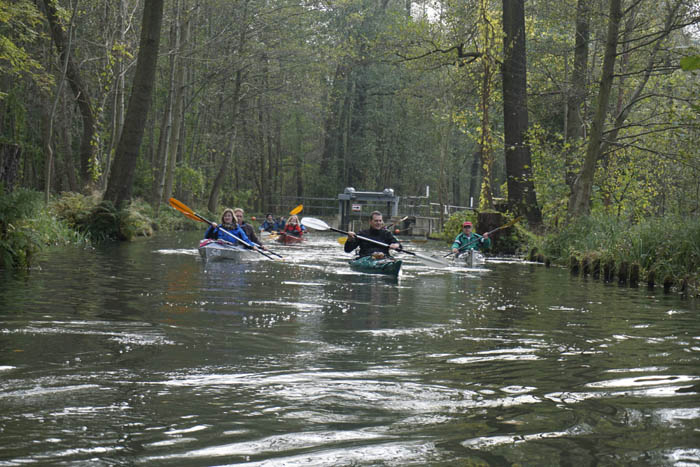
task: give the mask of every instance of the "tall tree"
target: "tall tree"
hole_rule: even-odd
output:
[[[565,126],[565,141],[566,167],[565,180],[568,186],[572,188],[575,178],[575,173],[573,166],[574,156],[579,148],[584,135],[584,113],[583,105],[585,100],[587,83],[591,8],[590,4],[591,0],[578,0],[576,9],[574,58],[573,71],[571,75],[566,105]]]
[[[542,221],[541,212],[537,204],[537,199],[532,176],[532,168],[530,146],[527,140],[528,123],[525,26],[524,0],[503,0],[504,57],[502,67],[505,156],[509,205],[516,214],[525,214],[531,226],[539,226]]]
[[[71,55],[70,40],[66,35],[58,14],[54,0],[43,0],[54,44],[59,52],[62,64],[65,64],[65,75],[75,96],[82,119],[83,129],[80,148],[80,172],[82,185],[90,185],[92,180],[90,172],[91,164],[95,164],[97,123],[93,105],[87,87],[82,78],[78,66]]]
[[[608,24],[605,47],[604,59],[594,120],[593,120],[582,168],[573,185],[569,205],[568,214],[570,218],[590,214],[592,188],[596,165],[603,140],[603,132],[605,120],[607,113],[614,76],[614,69],[617,52],[619,30],[622,17],[621,0],[610,0]]]
[[[111,201],[118,207],[131,198],[132,194],[135,170],[153,91],[163,13],[164,0],[145,0],[139,50],[131,95],[126,115],[124,127],[118,144],[112,171],[104,197],[106,201]]]

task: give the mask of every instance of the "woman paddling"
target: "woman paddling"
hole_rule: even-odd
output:
[[[223,211],[220,226],[213,222],[212,223],[205,233],[205,239],[220,240],[224,240],[234,245],[241,244],[238,239],[242,240],[244,246],[254,247],[249,238],[236,222],[233,210],[227,208]],[[234,238],[234,236],[239,238]]]
[[[288,220],[282,232],[285,234],[297,237],[301,237],[304,232],[300,224],[297,216],[293,214]]]

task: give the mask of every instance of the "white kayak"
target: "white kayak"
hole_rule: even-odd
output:
[[[200,242],[198,250],[200,255],[204,260],[209,261],[230,260],[238,262],[246,261],[252,257],[255,253],[253,250],[237,245],[233,245],[228,242],[221,240],[204,239]]]
[[[472,268],[477,267],[485,263],[485,256],[477,250],[469,250],[462,253],[457,257],[457,261],[461,262],[463,264],[467,267]]]

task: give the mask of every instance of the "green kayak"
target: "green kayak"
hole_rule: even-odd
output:
[[[352,260],[349,262],[351,269],[365,273],[382,274],[394,276],[398,276],[401,267],[402,261],[389,258],[375,259],[371,256],[365,256]]]

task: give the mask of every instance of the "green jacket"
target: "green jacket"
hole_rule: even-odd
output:
[[[451,248],[453,249],[457,248],[461,251],[467,251],[473,249],[477,250],[490,248],[491,242],[490,238],[483,238],[480,234],[472,233],[468,238],[462,231],[455,239],[453,243]]]

